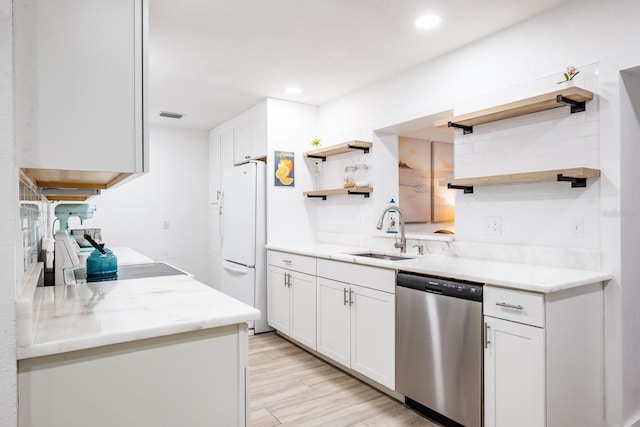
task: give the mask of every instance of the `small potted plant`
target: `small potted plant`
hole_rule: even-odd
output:
[[[314,147],[318,147],[322,144],[321,143],[320,139],[316,138],[311,142],[311,145]]]
[[[568,66],[566,70],[563,74],[564,80],[556,83],[563,86],[564,87],[571,87],[575,84],[574,83],[573,79],[581,72],[575,68],[577,67],[572,66]]]

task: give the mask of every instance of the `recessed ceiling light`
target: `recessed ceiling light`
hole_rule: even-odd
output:
[[[299,87],[295,86],[290,86],[285,89],[285,92],[290,95],[296,95],[301,93],[301,89]]]
[[[428,29],[432,28],[436,26],[440,23],[441,19],[439,15],[432,14],[428,14],[420,17],[415,21],[415,26],[420,29]]]

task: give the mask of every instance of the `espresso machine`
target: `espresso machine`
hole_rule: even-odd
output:
[[[58,204],[55,208],[54,213],[59,222],[59,228],[54,237],[54,285],[71,284],[76,284],[75,273],[76,270],[85,267],[84,262],[81,262],[79,258],[80,247],[76,240],[70,236],[68,223],[70,218],[75,217],[79,218],[81,222],[92,217],[96,209],[94,205],[83,203],[78,204]]]

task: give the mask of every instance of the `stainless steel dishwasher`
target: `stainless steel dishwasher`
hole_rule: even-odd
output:
[[[405,403],[446,426],[480,427],[483,423],[482,364],[483,359],[482,336],[482,284],[426,276],[413,273],[399,272],[397,276],[396,299],[396,390],[405,396]]]

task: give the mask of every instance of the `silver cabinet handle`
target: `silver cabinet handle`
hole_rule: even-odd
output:
[[[353,290],[350,289],[349,292],[349,304],[350,306],[353,305],[354,301],[353,300]]]
[[[291,287],[292,283],[292,274],[290,273],[288,273],[288,281],[287,283],[288,287]]]
[[[284,259],[281,261],[285,264],[290,265],[292,264],[292,260],[288,260]]]
[[[496,302],[495,305],[506,308],[514,309],[518,310],[522,310],[524,306],[520,305],[516,305],[503,302]]]
[[[288,278],[288,274],[286,271],[284,274],[284,284],[285,288],[287,286]]]
[[[489,326],[487,322],[484,323],[485,328],[484,333],[484,347],[485,349],[488,348],[488,344],[490,344],[489,335],[490,326]]]
[[[348,302],[347,299],[347,288],[343,288],[343,305],[345,305],[346,306]]]

